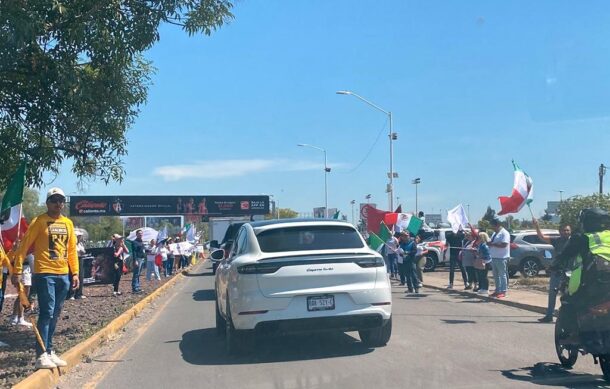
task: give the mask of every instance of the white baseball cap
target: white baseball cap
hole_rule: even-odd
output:
[[[63,197],[65,199],[66,197],[63,190],[61,188],[55,187],[53,188],[51,188],[47,193],[46,199],[48,200],[48,199],[54,195],[59,195]]]

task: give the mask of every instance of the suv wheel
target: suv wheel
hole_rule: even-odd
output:
[[[223,336],[225,335],[226,329],[226,320],[223,318],[218,306],[218,301],[217,299],[215,303],[216,319],[216,330],[218,334],[218,335]]]
[[[528,257],[522,260],[521,265],[520,272],[525,278],[538,276],[541,269],[540,263],[537,258],[532,257]]]
[[[433,272],[438,264],[438,260],[436,254],[427,254],[425,258],[426,260],[423,271],[426,272]]]
[[[391,336],[392,328],[392,316],[381,326],[377,328],[366,330],[362,330],[358,332],[362,342],[367,346],[372,347],[382,347],[386,345],[389,341]]]

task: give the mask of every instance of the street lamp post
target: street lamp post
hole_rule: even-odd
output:
[[[328,196],[327,177],[328,173],[332,170],[328,167],[327,162],[327,153],[325,149],[320,147],[308,144],[298,144],[298,146],[303,147],[307,147],[322,151],[324,154],[324,168],[325,176],[324,174],[325,181],[324,185],[325,207],[325,218],[329,218],[328,211]]]
[[[565,190],[555,190],[555,192],[559,192],[560,198],[560,203],[563,201],[562,196],[562,195],[564,191]]]
[[[415,203],[416,207],[415,215],[417,216],[418,214],[418,186],[421,182],[421,178],[416,178],[412,180],[412,184],[414,184],[415,185],[416,193]]]
[[[355,200],[351,200],[350,202],[351,206],[352,219],[352,223],[355,227],[356,226],[354,214],[354,209],[356,201]]]
[[[371,194],[367,194],[365,197],[366,201],[367,199],[367,204],[371,203],[370,202],[371,196]]]
[[[370,101],[355,93],[351,91],[345,90],[341,90],[336,92],[337,94],[344,95],[350,95],[355,97],[364,102],[370,106],[382,112],[388,116],[389,124],[389,128],[390,156],[389,167],[390,171],[388,175],[389,177],[389,183],[387,189],[389,196],[389,207],[390,211],[394,211],[394,196],[393,179],[395,178],[395,174],[393,168],[393,141],[397,139],[397,134],[393,132],[393,117],[391,111],[387,111]]]

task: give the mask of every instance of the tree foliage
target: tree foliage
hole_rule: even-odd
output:
[[[279,218],[282,219],[290,218],[294,218],[298,217],[298,212],[293,210],[289,208],[279,208]],[[265,219],[274,219],[278,217],[276,212],[273,214],[269,214],[265,215]]]
[[[98,242],[105,242],[111,239],[112,235],[116,233],[122,234],[123,230],[123,226],[119,217],[97,216],[81,217],[83,216],[73,219],[75,226],[85,229],[89,235],[89,242],[94,245]]]
[[[158,30],[161,23],[177,24],[190,35],[200,33],[208,35],[232,19],[232,3],[227,0],[4,0],[0,2],[0,151],[0,166],[0,187],[4,187],[22,158],[28,159],[27,183],[39,187],[44,172],[58,173],[63,161],[72,161],[72,170],[82,182],[92,180],[121,181],[124,174],[122,158],[127,154],[126,132],[137,116],[140,107],[146,100],[153,65],[141,55],[160,39]]]
[[[594,194],[586,196],[574,196],[561,202],[558,209],[561,224],[567,224],[571,226],[574,231],[581,231],[578,219],[579,214],[582,209],[589,208],[598,207],[606,210],[610,210],[610,194]]]

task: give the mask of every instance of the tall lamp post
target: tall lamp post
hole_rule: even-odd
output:
[[[355,200],[351,200],[350,202],[351,206],[352,219],[352,223],[355,227],[356,226],[354,213],[354,209],[356,201]]]
[[[393,141],[397,139],[397,134],[393,132],[393,119],[391,111],[387,111],[372,102],[357,94],[351,91],[347,90],[341,90],[336,92],[337,94],[344,95],[348,95],[353,96],[364,102],[370,106],[380,111],[388,116],[389,124],[389,137],[390,147],[389,160],[389,171],[388,175],[389,179],[389,183],[386,191],[388,192],[389,196],[389,207],[390,211],[394,211],[394,196],[393,179],[398,176],[393,169]]]
[[[558,192],[560,197],[560,204],[563,200],[562,195],[564,191],[565,190],[555,190],[555,192]]]
[[[366,201],[367,199],[367,204],[371,203],[370,202],[371,196],[372,198],[371,194],[367,194],[365,197]]]
[[[421,178],[416,178],[412,180],[412,184],[416,185],[415,186],[416,194],[415,200],[416,210],[415,214],[417,217],[418,213],[418,186],[421,182]]]
[[[328,198],[327,177],[328,173],[332,170],[327,166],[327,153],[325,149],[320,147],[308,144],[298,144],[298,146],[303,147],[307,147],[315,149],[323,152],[324,154],[324,168],[325,176],[324,174],[325,181],[324,185],[325,207],[325,218],[329,218],[328,211]]]

